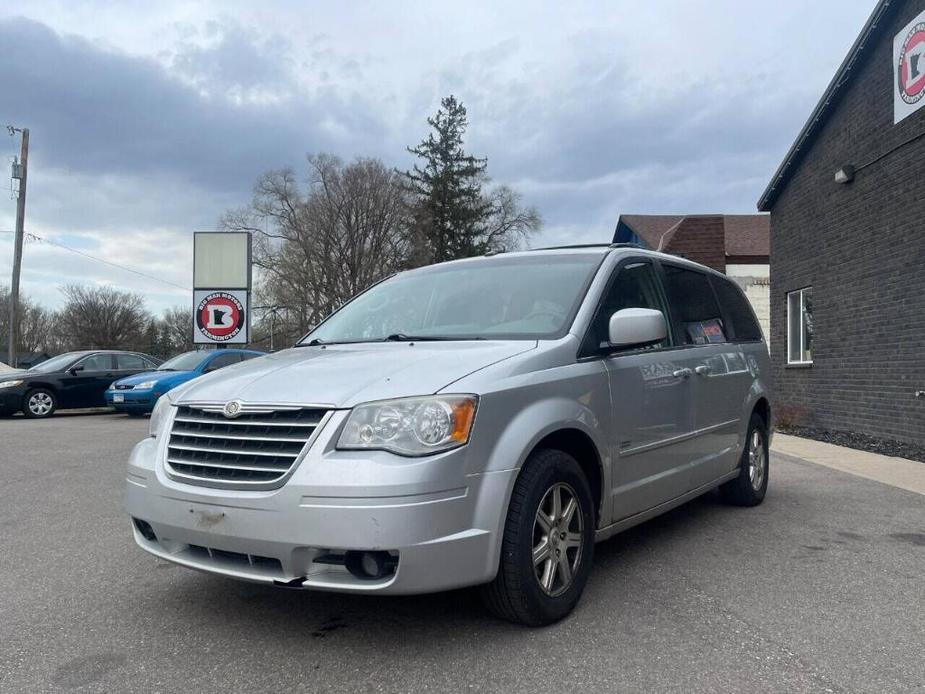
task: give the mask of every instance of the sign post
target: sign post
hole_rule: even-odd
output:
[[[194,232],[193,320],[194,344],[213,344],[220,348],[229,344],[247,344],[250,338],[250,299],[252,279],[251,264],[251,235],[247,232]]]

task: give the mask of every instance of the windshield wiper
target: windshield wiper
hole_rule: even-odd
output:
[[[382,339],[382,341],[405,342],[432,341],[451,341],[474,340],[484,340],[484,337],[449,336],[435,335],[410,335],[403,333],[393,333]]]
[[[319,338],[315,338],[307,342],[296,343],[295,347],[318,346],[326,346],[352,344],[358,344],[380,342],[414,342],[437,341],[460,341],[483,340],[488,338],[477,336],[456,336],[434,335],[413,335],[402,333],[394,333],[382,338],[375,338],[355,340],[331,341],[327,341]]]
[[[349,344],[358,344],[364,342],[368,342],[371,340],[356,340],[330,341],[319,338],[314,338],[307,342],[300,342],[295,345],[295,347],[318,346],[329,346]]]

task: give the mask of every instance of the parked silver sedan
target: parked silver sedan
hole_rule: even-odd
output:
[[[291,349],[204,376],[161,397],[150,420],[150,437],[135,446],[127,468],[126,503],[138,545],[152,554],[195,569],[279,586],[360,593],[409,594],[480,585],[489,609],[504,618],[530,625],[548,624],[567,615],[579,600],[593,563],[594,544],[718,486],[724,498],[742,507],[761,503],[767,488],[771,418],[768,353],[752,310],[740,289],[725,276],[680,258],[624,246],[598,246],[509,253],[436,265],[394,275],[351,300]]]

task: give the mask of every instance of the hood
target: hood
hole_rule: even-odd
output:
[[[344,409],[366,401],[435,393],[462,377],[497,362],[536,348],[536,341],[455,341],[451,342],[391,343],[369,343],[294,348],[231,366],[195,380],[179,391],[173,399],[177,402],[225,402],[236,399],[245,402],[283,404],[315,404]]]
[[[19,370],[17,371],[8,371],[0,372],[0,382],[5,382],[15,380],[24,380],[43,377],[54,377],[61,372],[49,373],[47,374],[31,372],[27,370]]]
[[[159,384],[166,384],[171,383],[175,385],[186,381],[195,376],[195,372],[191,371],[150,371],[119,379],[116,383],[127,385],[136,385],[142,382],[154,380]]]

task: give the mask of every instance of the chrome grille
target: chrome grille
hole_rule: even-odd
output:
[[[292,406],[259,406],[241,405],[240,414],[231,419],[222,414],[222,405],[180,405],[175,416],[168,443],[166,468],[171,477],[187,483],[226,488],[264,489],[279,486],[290,473],[302,452],[327,414],[327,410]]]

